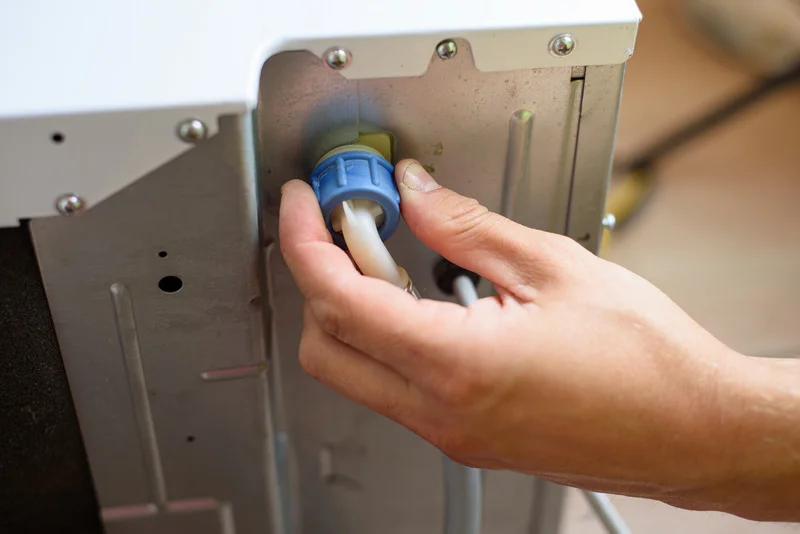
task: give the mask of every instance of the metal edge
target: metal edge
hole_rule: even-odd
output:
[[[581,115],[572,181],[572,191],[567,221],[567,235],[575,240],[594,253],[598,253],[602,235],[602,219],[605,213],[605,203],[611,174],[623,80],[624,80],[625,64],[596,67],[587,67],[581,109]]]

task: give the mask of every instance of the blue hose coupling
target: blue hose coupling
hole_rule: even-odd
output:
[[[335,208],[347,200],[364,199],[375,201],[382,209],[384,218],[377,229],[381,238],[384,242],[395,232],[400,219],[400,196],[393,177],[394,167],[380,153],[368,147],[360,145],[349,145],[328,152],[320,161],[312,172],[309,181],[319,201],[324,219],[335,243],[341,247],[346,248],[342,233],[334,231],[331,222],[331,216]]]

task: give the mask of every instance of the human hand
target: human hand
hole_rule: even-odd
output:
[[[417,162],[405,161],[396,166],[403,214],[410,229],[423,243],[456,264],[477,273],[494,284],[499,296],[479,300],[467,309],[450,303],[416,299],[386,282],[361,276],[345,252],[332,244],[312,190],[299,180],[284,185],[280,217],[280,243],[285,259],[306,299],[300,360],[306,372],[342,394],[406,426],[461,463],[475,467],[516,470],[585,489],[648,497],[695,509],[724,509],[755,517],[763,508],[749,508],[731,487],[743,489],[742,472],[778,468],[759,459],[744,463],[736,445],[749,446],[754,439],[743,431],[742,407],[756,392],[750,385],[757,374],[766,384],[773,375],[720,343],[651,284],[621,267],[599,259],[568,238],[522,227],[435,183]]]

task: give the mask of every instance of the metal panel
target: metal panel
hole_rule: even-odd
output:
[[[153,532],[170,531],[170,525],[191,525],[192,531],[234,533],[234,523],[238,532],[270,532],[269,510],[276,483],[270,456],[273,445],[270,433],[263,326],[259,297],[259,219],[250,115],[221,117],[219,133],[133,184],[80,217],[41,219],[30,224],[106,527],[113,532],[129,531],[136,523]]]
[[[621,78],[619,67],[586,68],[586,80],[573,79],[573,68],[488,73],[476,71],[467,42],[459,41],[459,54],[450,61],[433,60],[425,76],[352,82],[329,70],[313,54],[291,53],[270,59],[263,70],[258,142],[261,154],[266,252],[260,246],[250,117],[222,117],[218,134],[148,175],[78,218],[36,220],[32,231],[106,527],[113,532],[189,530],[227,534],[246,532],[358,534],[439,533],[443,523],[441,454],[407,430],[347,400],[304,375],[296,359],[303,302],[276,248],[278,187],[289,178],[306,176],[317,155],[364,132],[387,131],[395,135],[398,157],[415,157],[428,166],[441,182],[527,225],[556,232],[599,226],[610,159]],[[551,534],[558,527],[562,490],[515,473],[485,472],[484,530],[490,532]],[[430,275],[437,255],[423,247],[402,227],[388,244],[397,258],[411,273],[424,296],[442,299]],[[180,278],[180,291],[170,292],[169,276]],[[279,437],[281,460],[275,467],[275,440]],[[262,255],[266,257],[267,277],[260,279]],[[271,348],[270,377],[264,347]],[[278,483],[294,501],[288,507]],[[285,521],[284,512],[290,512],[297,528]],[[479,291],[486,296],[492,289],[484,282]]]
[[[326,67],[317,57],[305,52],[289,52],[271,57],[265,65],[262,77],[262,90],[258,109],[259,131],[259,160],[262,177],[261,181],[264,205],[275,215],[280,201],[280,186],[289,178],[308,176],[320,157],[330,148],[354,142],[358,139],[358,109],[356,83],[347,81],[339,74]]]
[[[216,119],[219,115],[244,113],[246,106],[239,104],[224,104],[215,106],[192,106],[153,110],[130,110],[100,114],[84,114],[18,118],[0,122],[0,159],[3,163],[3,173],[0,179],[0,227],[16,225],[18,220],[56,215],[56,200],[61,195],[71,193],[81,196],[90,209],[143,176],[188,150],[192,146],[180,140],[176,133],[178,124],[190,116],[204,121],[209,136],[216,134],[218,127]]]
[[[564,234],[583,81],[572,81],[572,68],[486,73],[475,70],[468,43],[459,40],[459,53],[450,61],[433,60],[425,76],[395,79],[348,81],[325,68],[315,57],[300,53],[267,63],[262,74],[262,103],[259,110],[259,133],[264,153],[261,172],[266,195],[265,234],[269,240],[277,240],[278,187],[290,178],[306,176],[310,168],[305,153],[331,147],[315,146],[307,133],[311,124],[318,134],[328,128],[347,134],[387,131],[395,136],[397,157],[417,157],[443,184],[474,197],[496,211],[505,206],[520,223]],[[440,533],[443,519],[441,454],[407,430],[333,393],[303,373],[296,358],[301,327],[302,300],[279,254],[271,254],[268,262],[270,300],[274,309],[274,358],[280,370],[283,412],[279,429],[289,439],[289,465],[298,531],[306,533]],[[531,533],[532,506],[545,497],[559,516],[561,491],[534,494],[535,479],[514,473],[485,472],[484,527],[485,532]],[[417,242],[403,226],[388,243],[398,262],[408,269],[424,297],[446,299],[433,284],[432,268],[437,256]],[[336,113],[317,113],[327,101],[341,103]],[[315,91],[298,91],[298,79]],[[492,293],[486,282],[479,289],[483,296]],[[357,116],[352,111],[353,94],[359,103]]]
[[[483,74],[475,69],[468,43],[457,40],[459,51],[454,59],[447,61],[433,59],[424,77],[390,80],[359,81],[359,126],[362,131],[389,131],[396,136],[398,157],[415,157],[428,167],[440,182],[480,201],[494,211],[500,210],[504,191],[512,191],[516,220],[531,227],[563,232],[563,226],[550,227],[552,209],[557,200],[554,196],[561,178],[558,173],[562,163],[564,134],[572,103],[570,87],[571,68],[559,68]],[[408,256],[410,265],[417,261],[417,256]],[[565,201],[569,191],[563,191]]]
[[[617,65],[586,68],[579,134],[576,153],[567,234],[593,252],[598,252],[602,231],[602,219],[605,212],[605,202],[611,171],[625,65]]]
[[[193,115],[204,120],[212,131],[216,115],[242,113],[254,107],[259,96],[258,71],[267,59],[280,52],[305,50],[321,58],[329,48],[346,46],[354,59],[342,73],[348,80],[421,76],[438,41],[456,36],[468,39],[474,46],[476,63],[481,71],[491,72],[618,63],[631,56],[641,15],[634,0],[562,0],[558,2],[495,0],[490,5],[480,0],[404,0],[402,9],[387,9],[383,2],[361,3],[346,17],[336,5],[324,0],[199,2],[191,0],[116,2],[85,0],[55,3],[32,0],[8,6],[0,20],[0,48],[14,52],[0,55],[0,72],[7,73],[0,84],[0,159],[5,167],[0,179],[0,226],[16,226],[17,219],[50,216],[57,197],[70,192],[81,196],[93,206],[186,149],[172,134],[177,122]],[[577,45],[567,56],[550,53],[550,40],[569,29]],[[58,131],[66,138],[55,146],[49,138]]]

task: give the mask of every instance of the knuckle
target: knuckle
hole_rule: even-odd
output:
[[[446,211],[447,217],[445,221],[445,227],[449,232],[451,238],[461,240],[468,240],[487,232],[501,219],[497,215],[493,213],[475,199],[463,197],[452,199],[452,200]]]

